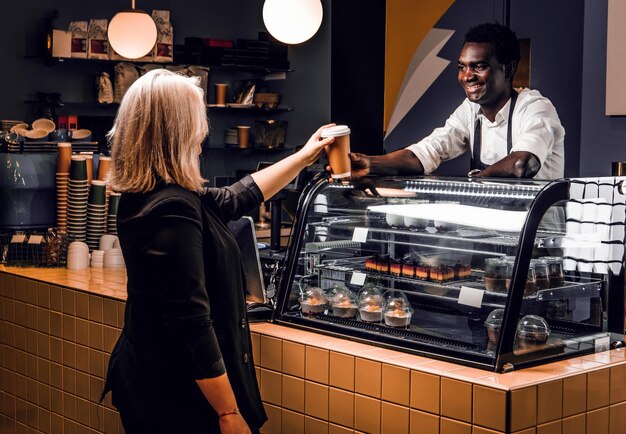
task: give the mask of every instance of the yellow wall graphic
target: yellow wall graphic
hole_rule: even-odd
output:
[[[454,0],[387,0],[386,9],[385,89],[384,110],[384,131],[389,134],[450,61],[436,57],[437,53],[454,32],[449,30],[433,29],[435,24],[454,2]]]

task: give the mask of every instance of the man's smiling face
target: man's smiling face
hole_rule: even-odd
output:
[[[469,101],[479,104],[485,108],[494,108],[503,106],[508,99],[507,91],[511,86],[510,81],[507,77],[505,71],[505,66],[499,63],[495,55],[493,43],[480,43],[468,42],[463,45],[458,61],[458,78],[459,82],[463,88]]]

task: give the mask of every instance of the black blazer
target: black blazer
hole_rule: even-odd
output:
[[[111,356],[104,393],[111,389],[113,404],[119,409],[126,433],[206,433],[219,432],[218,417],[195,383],[196,379],[215,377],[227,371],[241,412],[253,432],[266,421],[255,374],[245,302],[245,283],[239,248],[224,223],[240,216],[263,200],[261,192],[250,176],[241,181],[225,189],[208,189],[205,195],[198,195],[176,185],[159,184],[150,193],[122,194],[118,211],[118,232],[128,274],[125,326]]]

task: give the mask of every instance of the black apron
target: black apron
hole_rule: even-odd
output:
[[[481,152],[481,147],[482,125],[479,117],[476,118],[473,150],[471,160],[471,170],[483,170],[490,166],[481,162],[480,158]],[[507,155],[511,152],[512,146],[512,135],[511,126],[514,109],[518,94],[514,89],[512,92],[507,128]]]

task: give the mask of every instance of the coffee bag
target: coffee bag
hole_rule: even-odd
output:
[[[164,63],[173,61],[173,28],[170,22],[170,12],[163,10],[152,10],[152,17],[156,24],[157,28],[157,40],[153,50],[153,55],[154,61]]]
[[[88,58],[93,59],[109,59],[109,46],[107,36],[108,21],[105,19],[92,19],[89,21],[88,32]]]
[[[70,23],[69,30],[72,34],[71,39],[71,57],[76,58],[87,58],[87,42],[88,34],[87,36],[88,25],[88,21],[75,21]]]

